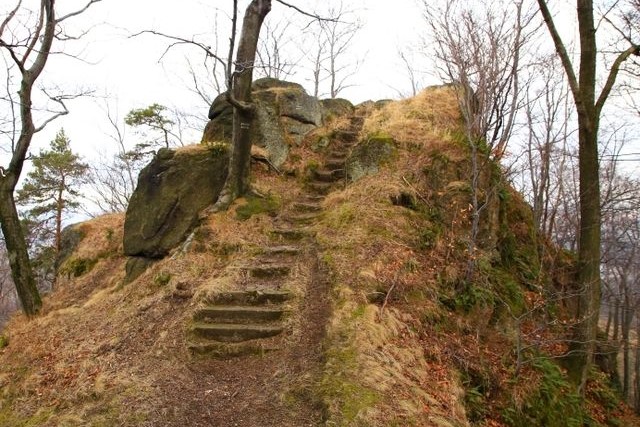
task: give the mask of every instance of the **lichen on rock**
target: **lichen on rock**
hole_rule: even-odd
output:
[[[163,149],[159,151],[152,161],[140,174],[137,187],[131,198],[126,215],[124,229],[124,253],[129,256],[152,258],[162,258],[172,249],[182,242],[197,222],[199,211],[215,202],[224,184],[228,161],[228,150],[215,149],[202,145],[178,150]]]

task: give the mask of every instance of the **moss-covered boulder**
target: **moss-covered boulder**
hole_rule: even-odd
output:
[[[352,115],[355,111],[355,108],[351,102],[345,99],[339,98],[322,99],[321,104],[323,109],[322,113],[323,117],[323,121],[329,121],[339,117],[348,116]]]
[[[271,162],[278,167],[287,159],[290,144],[300,144],[305,135],[322,124],[323,107],[316,98],[308,95],[301,85],[271,78],[264,78],[255,81],[252,86],[252,98],[256,106],[256,111],[252,131],[252,143],[265,149]],[[232,133],[232,125],[233,109],[222,93],[213,102],[209,112],[209,122],[206,127],[202,138],[203,142],[219,141],[224,142],[230,142]]]
[[[367,175],[377,174],[381,166],[390,161],[396,153],[395,141],[390,136],[384,135],[374,135],[368,137],[356,145],[353,150],[346,163],[347,175],[351,181],[356,181]]]
[[[161,149],[150,164],[141,171],[136,189],[132,196],[126,213],[124,229],[124,253],[129,256],[152,258],[160,258],[168,254],[170,250],[182,242],[197,223],[199,212],[216,200],[223,186],[228,162],[228,152],[224,147],[218,146],[210,147],[202,145],[187,147],[177,150]]]

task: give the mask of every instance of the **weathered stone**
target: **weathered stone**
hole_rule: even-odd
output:
[[[330,120],[337,117],[348,116],[354,114],[355,108],[351,102],[345,99],[339,98],[332,98],[330,99],[325,99],[320,101],[323,109],[322,113],[323,117],[323,121]]]
[[[293,90],[281,91],[278,95],[277,99],[279,106],[279,110],[280,116],[289,118],[307,125],[312,125],[316,127],[322,125],[322,108],[320,103],[317,98],[310,96],[302,89],[298,90]]]
[[[263,148],[267,151],[269,160],[278,167],[286,161],[289,151],[289,142],[300,144],[306,134],[322,124],[322,107],[320,103],[315,97],[309,96],[301,85],[270,78],[255,80],[252,87],[252,99],[256,106],[256,110],[252,127],[252,144]],[[209,113],[210,122],[206,126],[203,136],[202,141],[207,142],[217,141],[230,142],[232,135],[232,126],[233,110],[223,93],[217,97],[212,104]]]
[[[346,163],[347,176],[353,181],[359,180],[364,176],[376,174],[381,166],[392,158],[396,150],[394,141],[391,137],[383,136],[372,136],[356,145]]]
[[[84,234],[78,224],[73,224],[64,228],[61,234],[61,249],[55,261],[56,272],[73,253],[84,236]]]
[[[127,261],[125,268],[125,274],[124,283],[127,284],[135,280],[147,270],[158,259],[154,259],[142,257],[130,257]]]
[[[185,239],[198,220],[198,212],[215,202],[224,183],[228,161],[228,151],[218,146],[211,148],[204,146],[193,146],[175,151],[167,149],[161,149],[152,161],[140,174],[137,187],[131,198],[125,219],[124,232],[124,251],[125,255],[152,258],[161,258]]]

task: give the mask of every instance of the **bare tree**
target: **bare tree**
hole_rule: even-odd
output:
[[[292,28],[291,18],[284,18],[275,23],[265,22],[263,30],[264,36],[259,39],[259,43],[257,51],[257,70],[260,75],[277,79],[285,79],[293,74],[296,65],[300,60],[296,58],[289,58],[290,48],[293,42],[292,38],[289,34]]]
[[[306,58],[311,76],[310,80],[313,86],[313,93],[314,97],[327,96],[335,99],[340,92],[351,86],[350,80],[359,68],[360,62],[352,50],[354,38],[358,35],[363,25],[353,10],[345,8],[344,2],[340,1],[339,5],[327,7],[328,15],[334,19],[320,19],[306,26],[303,31],[305,35],[301,40],[300,49]]]
[[[528,35],[525,31],[532,18],[524,13],[522,1],[512,1],[503,7],[484,1],[473,6],[458,0],[444,0],[442,7],[435,7],[431,2],[423,0],[425,19],[430,28],[436,60],[443,77],[458,86],[457,95],[464,122],[465,139],[470,150],[471,168],[470,184],[471,190],[471,228],[468,246],[469,257],[466,276],[467,284],[474,276],[478,236],[481,216],[490,199],[491,191],[481,191],[481,176],[490,160],[500,161],[505,151],[507,143],[512,132],[521,94],[519,80],[521,49]]]
[[[537,77],[536,86],[529,86],[526,95],[524,114],[526,118],[526,166],[531,191],[524,194],[530,194],[536,232],[546,236],[554,235],[559,206],[562,197],[563,171],[567,162],[567,144],[572,132],[570,128],[572,111],[569,99],[568,88],[563,80],[555,57],[545,58],[533,66],[531,72]]]
[[[600,92],[596,95],[598,76],[597,70],[598,54],[593,4],[593,0],[577,0],[577,17],[580,45],[578,70],[574,70],[574,64],[559,33],[552,14],[546,0],[537,0],[543,18],[565,71],[577,111],[578,128],[580,201],[580,226],[578,250],[578,284],[582,289],[578,317],[580,321],[575,329],[575,339],[572,344],[569,359],[569,375],[580,393],[584,393],[589,368],[594,351],[600,307],[600,296],[601,292],[600,271],[601,220],[598,151],[598,134],[601,112],[613,88],[622,64],[631,56],[640,53],[639,47],[630,40],[626,40],[626,47],[617,54],[609,68],[609,72]]]
[[[34,123],[33,109],[33,94],[34,86],[44,69],[50,54],[54,40],[58,37],[66,37],[59,29],[61,24],[66,20],[81,14],[94,4],[102,0],[89,0],[82,9],[57,17],[55,0],[40,0],[38,13],[29,13],[18,0],[14,8],[9,10],[0,23],[0,48],[10,59],[13,65],[6,73],[16,73],[15,81],[20,81],[17,102],[16,139],[12,140],[11,159],[0,175],[0,220],[9,256],[13,278],[24,312],[30,316],[35,315],[41,307],[41,299],[35,283],[29,260],[25,239],[15,205],[14,192],[22,171],[34,134],[42,130],[47,124],[68,112],[65,102],[69,97],[62,95],[49,95],[48,98],[57,105],[58,109],[38,124]]]

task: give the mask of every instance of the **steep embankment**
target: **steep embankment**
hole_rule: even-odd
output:
[[[46,300],[44,314],[31,321],[18,317],[6,329],[10,345],[0,351],[0,426],[279,426],[334,425],[348,426],[581,425],[633,425],[634,421],[617,402],[603,375],[594,372],[585,409],[580,407],[553,356],[562,351],[561,330],[548,320],[563,318],[564,307],[544,299],[571,285],[559,267],[571,265],[556,258],[556,274],[542,274],[548,260],[540,260],[533,239],[529,209],[504,180],[497,166],[488,167],[481,180],[489,204],[483,213],[474,281],[466,282],[469,216],[468,155],[459,135],[459,117],[453,92],[447,87],[431,89],[408,101],[361,106],[353,117],[336,117],[298,141],[290,141],[282,176],[259,164],[254,169],[255,185],[267,197],[239,201],[227,212],[208,215],[185,244],[149,266],[138,278],[126,284],[122,238],[124,217],[115,214],[76,226],[79,243],[62,267],[56,290]]]

